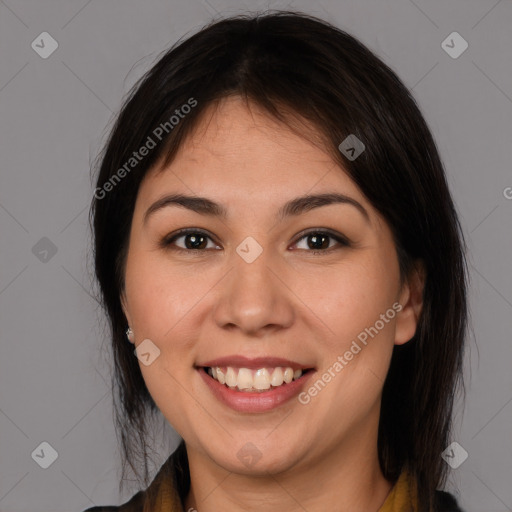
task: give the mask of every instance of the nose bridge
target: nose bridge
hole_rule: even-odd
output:
[[[278,269],[271,268],[279,264],[278,259],[271,249],[263,247],[253,237],[246,237],[233,252],[231,269],[218,301],[215,315],[218,326],[234,325],[243,331],[254,333],[271,327],[276,328],[290,325],[293,315],[292,305],[286,288],[276,276]]]
[[[270,247],[263,248],[254,238],[248,236],[236,249],[236,255],[233,253],[233,280],[240,286],[241,290],[237,290],[237,292],[250,290],[254,300],[258,297],[253,293],[261,290],[263,294],[271,292],[269,288],[274,285],[270,282],[272,273],[270,269],[275,258]]]

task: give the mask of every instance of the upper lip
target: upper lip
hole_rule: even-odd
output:
[[[239,355],[231,355],[204,362],[196,365],[200,367],[226,367],[228,366],[240,368],[257,369],[268,367],[290,367],[295,370],[300,369],[312,369],[313,365],[302,364],[298,362],[278,357],[262,357],[250,358]]]

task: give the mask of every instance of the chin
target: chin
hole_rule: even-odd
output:
[[[268,433],[252,436],[248,435],[235,439],[231,439],[226,447],[217,445],[209,451],[211,457],[218,465],[233,473],[257,476],[266,476],[283,472],[294,466],[303,455],[300,451],[304,444],[303,442],[298,442],[295,448],[289,444],[285,446],[278,440],[265,439]]]

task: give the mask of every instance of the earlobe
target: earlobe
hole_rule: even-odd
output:
[[[395,328],[395,344],[399,345],[404,344],[412,339],[416,331],[418,322],[423,308],[423,294],[426,276],[423,262],[417,261],[412,269],[406,282],[403,287],[399,302],[402,306],[402,310],[398,313]]]

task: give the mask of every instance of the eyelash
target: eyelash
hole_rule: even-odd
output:
[[[209,249],[188,249],[180,247],[170,247],[177,239],[187,235],[188,234],[195,234],[205,236],[213,241],[209,234],[201,229],[193,228],[186,228],[165,237],[161,240],[159,244],[161,248],[168,249],[180,252],[195,253],[201,253]],[[323,235],[333,239],[341,245],[337,248],[348,247],[351,245],[348,239],[340,235],[325,229],[312,229],[306,232],[302,232],[297,240],[293,245],[295,245],[303,239],[313,235]],[[336,247],[330,247],[326,249],[308,250],[305,251],[315,255],[319,255],[329,253],[336,249]]]

